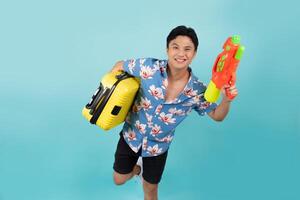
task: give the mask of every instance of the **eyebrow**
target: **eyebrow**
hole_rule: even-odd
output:
[[[174,43],[171,44],[171,46],[180,46],[178,44],[174,42]],[[183,47],[185,48],[194,48],[192,46],[188,45],[186,46]]]

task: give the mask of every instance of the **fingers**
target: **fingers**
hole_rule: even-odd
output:
[[[230,87],[229,86],[228,90],[231,95],[236,96],[238,93],[238,91],[235,85],[234,85]]]
[[[228,85],[224,85],[222,88],[223,91],[230,91],[237,90],[235,85],[229,86],[231,85],[226,84]]]
[[[230,90],[231,95],[236,96],[238,94],[238,90],[236,89],[232,89],[234,90]]]
[[[227,84],[228,85],[224,85],[223,88],[223,90],[225,94],[228,93],[226,94],[231,94],[229,95],[234,97],[238,95],[238,91],[236,87],[236,85],[233,85],[231,86]]]

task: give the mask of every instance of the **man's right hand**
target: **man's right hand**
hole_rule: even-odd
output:
[[[123,66],[124,62],[122,61],[118,61],[111,70],[111,72],[124,71]]]

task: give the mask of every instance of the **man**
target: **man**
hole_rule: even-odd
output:
[[[134,59],[117,62],[111,71],[123,70],[134,76],[139,77],[141,81],[139,92],[130,112],[128,114],[122,130],[115,155],[114,170],[114,181],[118,186],[124,183],[135,175],[142,175],[143,181],[144,196],[146,200],[157,199],[158,193],[158,185],[161,179],[166,161],[169,146],[174,136],[175,128],[193,109],[201,115],[208,114],[214,121],[222,121],[226,116],[229,110],[231,100],[225,95],[224,90],[229,90],[235,97],[238,93],[235,86],[227,86],[223,88],[223,99],[219,105],[207,102],[204,98],[204,94],[206,87],[193,73],[189,66],[196,55],[198,44],[198,39],[194,29],[183,26],[178,26],[171,31],[167,38],[167,50],[168,60],[160,60],[152,58]],[[139,157],[142,157],[142,163],[137,163]]]

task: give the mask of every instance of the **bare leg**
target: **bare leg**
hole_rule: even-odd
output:
[[[144,180],[143,181],[144,196],[144,200],[157,200],[158,198],[158,184],[152,184]]]
[[[114,183],[117,185],[121,185],[123,184],[130,179],[135,175],[138,175],[140,172],[141,171],[140,166],[136,165],[135,164],[133,171],[127,174],[121,174],[117,172],[114,171],[113,175]]]

